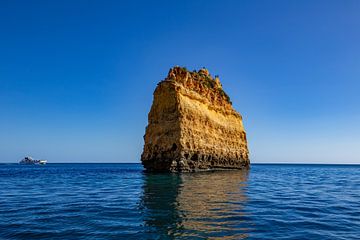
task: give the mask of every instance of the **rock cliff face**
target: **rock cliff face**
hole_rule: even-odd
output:
[[[206,69],[190,72],[180,67],[175,67],[170,70],[166,79],[160,82],[155,90],[153,103],[148,118],[148,124],[144,138],[145,142],[141,160],[146,170],[153,171],[187,172],[191,171],[217,169],[236,169],[247,168],[250,164],[247,145],[246,135],[243,125],[241,115],[232,108],[232,104],[228,96],[223,90],[218,77],[213,78]]]

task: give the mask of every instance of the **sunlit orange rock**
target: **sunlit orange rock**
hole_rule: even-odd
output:
[[[218,77],[213,78],[206,69],[191,72],[182,67],[175,67],[170,70],[166,79],[160,82],[155,90],[153,103],[148,116],[148,124],[144,138],[145,142],[141,160],[146,170],[153,171],[185,172],[201,170],[222,169],[239,169],[246,168],[250,165],[246,136],[241,115],[233,109],[230,99],[223,89]]]

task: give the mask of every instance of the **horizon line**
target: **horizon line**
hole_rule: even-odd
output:
[[[360,165],[360,163],[317,163],[291,162],[256,162],[254,163],[250,163],[250,165]],[[52,163],[48,163],[45,165],[50,164],[140,164],[141,166],[141,162],[50,162]],[[0,162],[0,164],[17,164],[21,165],[17,162]]]

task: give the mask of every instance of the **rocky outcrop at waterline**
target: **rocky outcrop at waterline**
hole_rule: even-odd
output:
[[[142,163],[146,170],[153,171],[185,172],[201,170],[222,169],[240,169],[248,167],[250,163],[246,137],[241,115],[233,109],[229,96],[225,93],[218,77],[213,78],[206,69],[191,72],[182,67],[175,67],[169,70],[168,76],[160,82],[155,90],[153,102],[148,118],[148,124],[144,138],[145,143],[141,159]]]

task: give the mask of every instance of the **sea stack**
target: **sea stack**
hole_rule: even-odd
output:
[[[141,159],[143,165],[146,170],[152,172],[189,172],[202,170],[223,169],[239,169],[248,168],[250,163],[246,137],[241,115],[233,109],[229,96],[225,93],[218,77],[212,77],[206,68],[190,72],[185,68],[176,66],[169,71],[168,75],[164,80],[159,82],[154,92],[154,97],[151,109],[148,116],[148,124],[144,138],[145,143]]]

